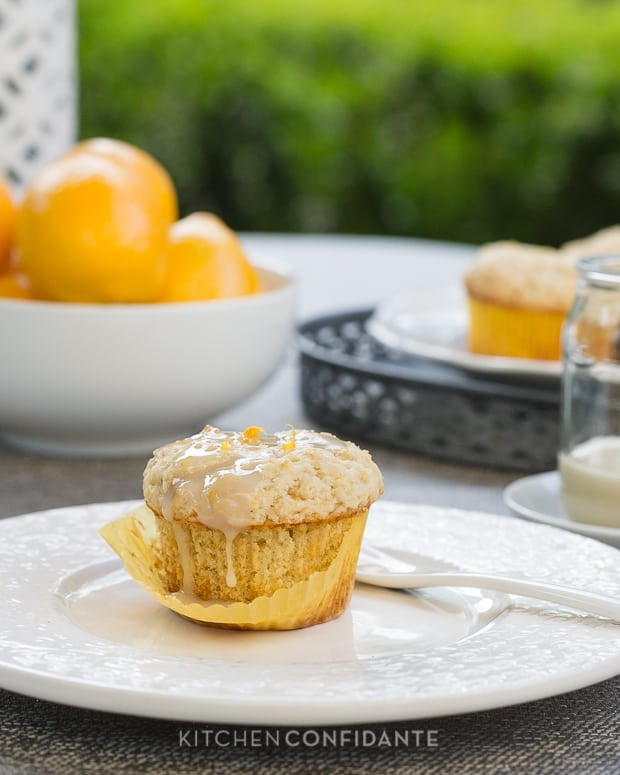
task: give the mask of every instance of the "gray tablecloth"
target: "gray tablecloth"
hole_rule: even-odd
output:
[[[255,728],[190,725],[87,711],[32,699],[4,691],[0,692],[0,770],[1,774],[63,775],[67,773],[120,773],[164,775],[205,772],[238,773],[268,772],[273,773],[414,773],[475,775],[509,773],[547,775],[610,775],[620,772],[620,740],[618,729],[620,698],[620,677],[583,690],[542,701],[481,713],[395,724],[350,727],[332,743],[334,728],[327,728],[323,747],[321,729],[313,729],[303,746],[303,730]]]

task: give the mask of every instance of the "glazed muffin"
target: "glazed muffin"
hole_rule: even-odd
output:
[[[153,557],[150,570],[164,598],[188,602],[217,609],[219,621],[200,616],[202,620],[233,627],[291,629],[334,619],[345,610],[352,592],[359,549],[369,507],[383,492],[381,473],[367,452],[330,434],[291,429],[270,435],[253,426],[242,432],[226,432],[207,426],[198,434],[157,449],[144,470],[143,486],[146,507],[133,517],[132,529],[147,537]],[[113,538],[103,533],[116,550]]]
[[[508,241],[502,241],[482,246],[465,277],[469,316],[469,348],[472,352],[487,355],[550,360],[558,360],[561,355],[561,328],[575,295],[576,285],[575,259],[551,248]]]

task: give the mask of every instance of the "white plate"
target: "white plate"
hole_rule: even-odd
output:
[[[566,529],[604,542],[616,547],[620,547],[620,529],[577,522],[571,519],[565,511],[563,507],[560,495],[560,476],[555,470],[518,479],[504,489],[504,501],[514,514],[528,519]]]
[[[536,699],[576,689],[620,673],[619,625],[518,598],[504,611],[501,596],[462,590],[437,590],[420,595],[358,586],[349,610],[337,621],[293,632],[235,632],[199,626],[179,618],[156,603],[123,573],[114,554],[98,535],[97,528],[134,504],[116,503],[61,509],[0,521],[0,579],[4,592],[0,605],[0,686],[36,697],[100,710],[202,722],[303,725],[373,722],[428,717],[487,709]],[[373,506],[365,541],[486,571],[520,570],[539,577],[620,596],[620,554],[614,548],[562,531],[509,518],[456,510],[384,502]]]
[[[428,300],[423,300],[418,297],[404,296],[391,299],[379,305],[367,323],[367,330],[377,339],[384,344],[412,355],[459,367],[468,371],[500,376],[559,378],[562,364],[558,361],[546,361],[530,359],[480,355],[469,352],[466,342],[468,323],[467,313],[462,295],[453,290],[435,301],[432,307],[428,307]]]

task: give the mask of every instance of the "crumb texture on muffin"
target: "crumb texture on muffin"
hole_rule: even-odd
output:
[[[567,258],[575,261],[582,258],[594,257],[603,255],[620,254],[620,225],[613,225],[600,230],[586,237],[564,243],[560,249],[561,254]]]
[[[367,452],[330,434],[306,430],[288,430],[269,435],[256,427],[240,432],[225,432],[207,425],[200,433],[156,450],[144,471],[144,494],[147,505],[157,514],[169,520],[200,523],[220,530],[225,533],[262,525],[290,525],[334,519],[363,511],[382,494],[383,488],[381,473]]]
[[[547,247],[523,244],[511,240],[486,244],[480,248],[472,265],[465,276],[465,284],[469,295],[477,300],[517,309],[532,309],[544,312],[567,312],[575,295],[577,274],[573,255]]]
[[[279,589],[292,587],[295,583],[305,580],[313,573],[326,570],[334,560],[343,542],[344,537],[351,528],[354,517],[350,516],[326,522],[285,526],[259,527],[239,532],[229,546],[225,535],[219,530],[195,523],[174,523],[156,516],[160,532],[159,549],[163,574],[162,581],[169,594],[189,589],[201,599],[248,602],[261,595],[271,596]]]

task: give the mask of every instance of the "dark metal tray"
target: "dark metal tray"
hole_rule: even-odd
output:
[[[307,321],[299,327],[298,334],[301,357],[301,394],[305,412],[322,427],[345,436],[447,460],[528,472],[555,469],[559,426],[559,380],[547,380],[536,383],[489,379],[424,359],[412,357],[383,346],[367,332],[365,324],[374,310],[365,309],[326,316]]]

